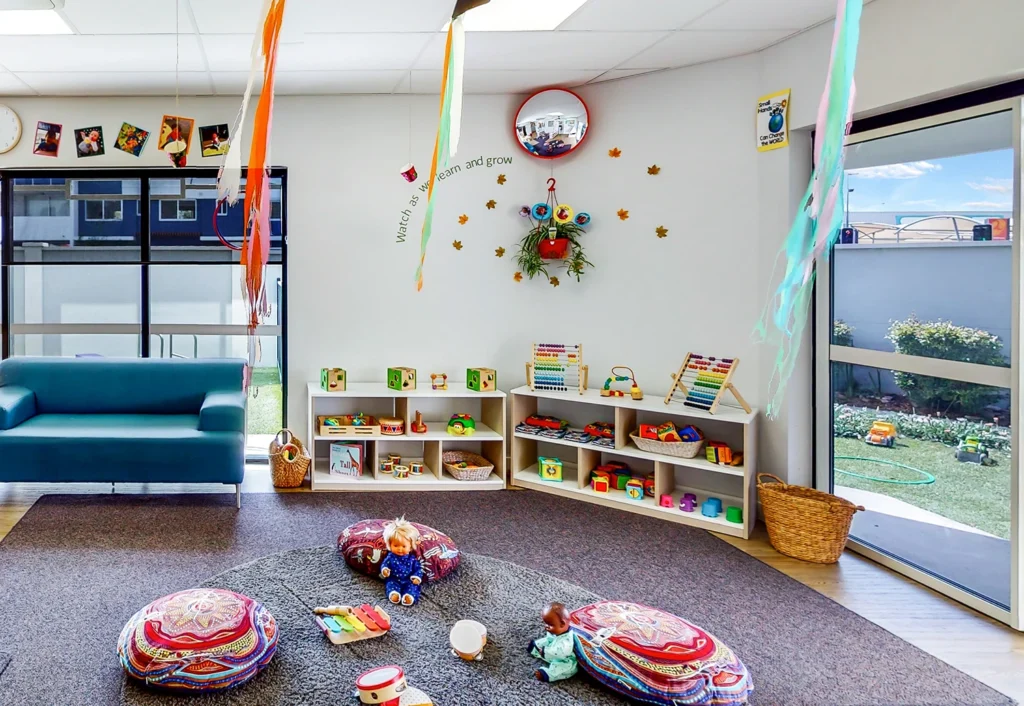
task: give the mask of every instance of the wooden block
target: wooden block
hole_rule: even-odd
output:
[[[400,367],[388,368],[387,375],[387,382],[388,388],[397,391],[414,391],[417,385],[416,374],[416,370],[411,368]]]
[[[471,368],[467,370],[467,388],[479,392],[492,392],[496,390],[496,370],[485,368]]]
[[[342,392],[346,391],[346,370],[339,368],[325,368],[321,370],[321,388],[326,391],[337,392]]]

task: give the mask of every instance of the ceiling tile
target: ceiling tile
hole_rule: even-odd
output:
[[[19,77],[40,93],[47,95],[78,96],[144,95],[174,96],[176,83],[174,72],[145,72],[85,71],[81,72],[20,72]],[[206,72],[186,72],[179,74],[179,90],[182,95],[209,95],[213,93]]]
[[[572,88],[583,85],[597,77],[601,71],[593,70],[586,71],[574,70],[552,70],[540,72],[532,70],[487,70],[465,69],[464,89],[466,93],[483,94],[529,93],[543,88],[558,87]],[[412,72],[412,81],[413,93],[439,95],[442,76],[442,70],[418,70]],[[396,93],[407,93],[408,80],[401,82]]]
[[[216,94],[221,95],[241,95],[245,89],[248,77],[248,72],[237,71],[235,72],[222,72],[212,71],[210,74],[214,84]],[[258,95],[261,91],[262,82],[262,78],[258,76],[254,86],[254,95]]]
[[[661,69],[614,69],[603,73],[594,79],[589,83],[596,83],[655,72]]]
[[[252,36],[258,28],[262,0],[192,0],[190,4],[200,33],[223,34],[237,33]],[[288,4],[286,8],[283,31],[287,31],[289,25],[293,24],[292,10],[295,4]],[[80,2],[91,2],[91,0],[76,0]]]
[[[379,33],[375,34],[308,34],[302,43],[282,45],[279,56],[279,70],[286,71],[330,70],[378,70],[409,69],[433,35],[410,33]],[[248,51],[241,55],[247,57]]]
[[[728,0],[726,3],[704,15],[688,26],[687,29],[713,30],[802,30],[820,23],[834,17],[836,10],[836,0],[787,0],[783,3],[766,2],[765,0]]]
[[[612,68],[666,36],[666,33],[652,32],[477,32],[467,33],[466,48],[466,66],[481,70],[503,70],[512,65],[521,70],[545,71],[554,68],[560,70],[606,70]],[[441,66],[444,56],[445,35],[439,33],[431,40],[414,67],[418,69],[431,69]]]
[[[80,34],[175,34],[176,18],[173,0],[131,0],[131,11],[125,11],[125,0],[66,0],[64,14]],[[178,31],[184,33],[193,33],[193,28],[188,12],[188,0],[179,0]]]
[[[451,16],[454,0],[373,0],[366,2],[341,2],[337,0],[303,0],[289,7],[288,13],[296,12],[301,20],[306,32],[351,33],[408,32],[435,32],[440,30]]]
[[[398,83],[408,74],[404,71],[329,71],[277,72],[275,93],[282,95],[326,95],[349,94],[391,94]]]
[[[626,9],[622,0],[590,0],[560,26],[560,30],[613,31],[663,30],[679,29],[708,11],[722,4],[726,0],[630,0]]]
[[[15,74],[24,71],[41,72],[130,71],[174,71],[176,63],[175,35],[54,35],[50,36],[6,36],[0,44],[0,63]],[[197,37],[183,34],[180,38],[180,71],[203,71],[205,67],[199,54]]]
[[[740,55],[761,49],[788,36],[789,31],[694,31],[686,30],[673,34],[663,41],[638,55],[623,63],[617,68],[660,68],[685,66]]]
[[[11,96],[34,95],[36,92],[17,77],[5,71],[0,70],[0,96]]]

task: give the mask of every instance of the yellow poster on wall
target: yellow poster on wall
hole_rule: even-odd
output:
[[[764,96],[758,99],[756,116],[757,136],[757,150],[763,152],[788,147],[789,141],[789,133],[788,112],[791,89],[786,90]]]

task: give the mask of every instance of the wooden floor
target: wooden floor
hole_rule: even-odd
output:
[[[781,555],[772,549],[763,528],[759,527],[752,540],[745,540],[721,536],[724,540],[881,626],[894,634],[1014,698],[1024,703],[1024,635],[1002,625],[866,559],[848,551],[838,564],[827,566],[804,563]],[[0,540],[8,534],[39,496],[48,493],[110,493],[110,486],[58,484],[0,484]],[[136,484],[119,484],[116,492],[215,492],[218,486],[161,485],[150,488]],[[274,492],[266,466],[249,466],[242,492]]]

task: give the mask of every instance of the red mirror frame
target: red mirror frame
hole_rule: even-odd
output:
[[[545,88],[534,92],[524,100],[516,111],[513,117],[513,134],[516,144],[525,152],[530,156],[537,159],[550,160],[560,159],[570,155],[582,146],[589,135],[591,130],[591,119],[589,107],[585,101],[575,92],[569,89],[561,88]],[[587,130],[583,137],[572,150],[559,155],[546,156],[531,152],[523,144],[518,135],[517,122],[518,117],[527,103],[539,94],[553,90],[563,91],[570,94],[580,101],[584,108],[587,118]]]

